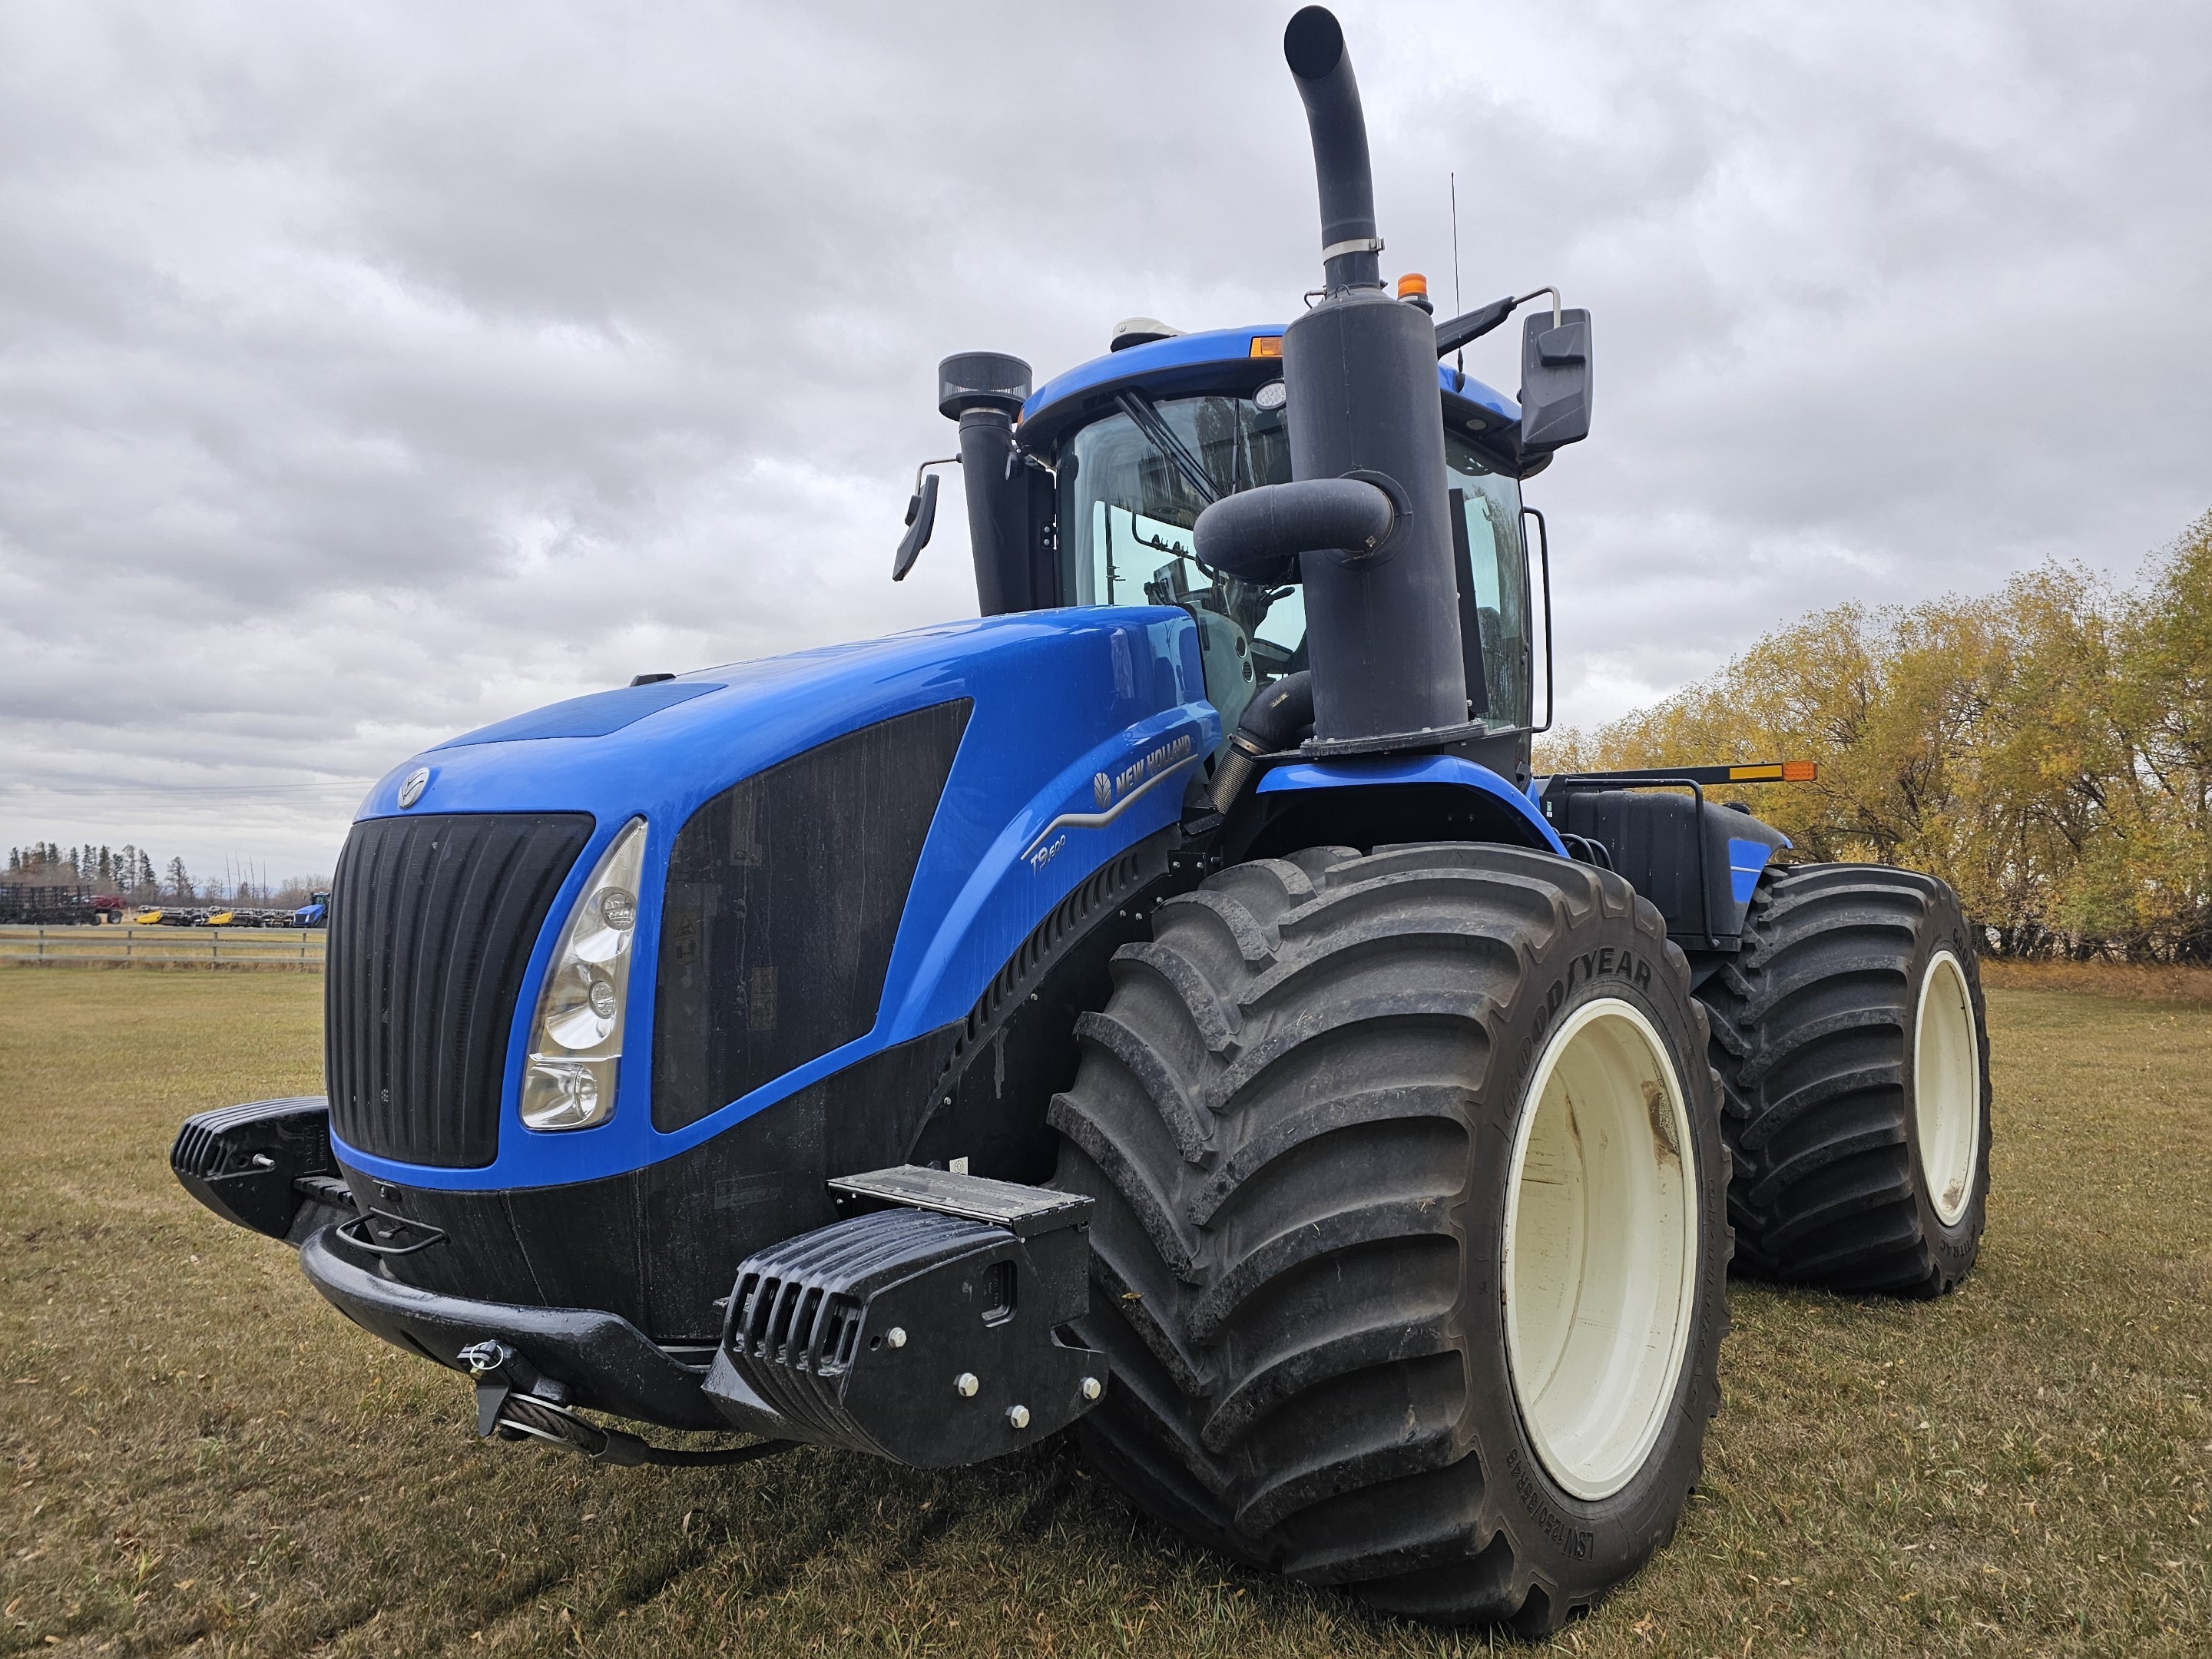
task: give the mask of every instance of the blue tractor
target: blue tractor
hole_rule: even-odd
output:
[[[1893,869],[1771,863],[1786,838],[1711,790],[1781,775],[1780,766],[1535,776],[1543,526],[1521,486],[1589,429],[1591,325],[1547,289],[1438,324],[1418,292],[1385,289],[1358,96],[1336,20],[1309,7],[1285,36],[1321,177],[1322,290],[1290,325],[1191,332],[1125,324],[1109,353],[1035,389],[1018,360],[972,353],[945,362],[982,615],[875,641],[632,683],[466,733],[395,767],[361,809],[335,874],[327,969],[327,1098],[252,1103],[187,1122],[172,1155],[181,1181],[220,1215],[292,1243],[317,1289],[367,1329],[474,1379],[482,1434],[550,1442],[614,1462],[734,1462],[811,1443],[937,1468],[1001,1456],[1079,1424],[1089,1455],[1145,1509],[1224,1553],[1415,1617],[1550,1629],[1632,1572],[1670,1535],[1698,1474],[1735,1263],[1779,1279],[1918,1295],[1948,1289],[1975,1258],[1987,1173],[1987,1054],[1969,929],[1942,883]],[[1517,398],[1438,363],[1525,306]],[[940,473],[926,473],[895,566],[902,576],[929,538]],[[656,1445],[653,1426],[749,1436],[718,1452]]]
[[[328,927],[330,893],[325,890],[311,893],[309,902],[289,914],[289,925],[297,928],[316,928]]]

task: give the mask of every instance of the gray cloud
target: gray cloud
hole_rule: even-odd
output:
[[[1145,311],[1192,327],[1285,316],[1313,278],[1313,209],[1301,118],[1275,46],[1285,7],[957,8],[93,7],[53,4],[0,17],[0,714],[9,734],[0,840],[141,838],[200,865],[247,853],[287,870],[327,869],[362,779],[449,732],[653,668],[682,668],[909,626],[974,608],[957,514],[903,587],[884,579],[913,464],[947,446],[931,401],[937,357],[979,344],[1020,352],[1048,374],[1097,351],[1115,317]],[[1389,264],[1450,282],[1446,174],[1458,173],[1467,299],[1554,281],[1597,314],[1601,404],[1595,438],[1529,487],[1555,529],[1564,717],[1601,719],[1678,684],[1809,605],[1979,590],[2051,554],[2123,574],[2210,503],[2212,20],[2184,6],[1524,8],[1345,4],[1371,118]],[[1502,335],[1469,365],[1510,388]]]

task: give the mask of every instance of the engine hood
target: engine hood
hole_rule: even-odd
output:
[[[1089,608],[961,621],[877,640],[728,665],[572,700],[463,735],[395,765],[368,793],[356,821],[435,814],[589,813],[594,827],[550,910],[515,1001],[495,1161],[462,1171],[388,1164],[389,1177],[428,1185],[490,1188],[559,1183],[638,1167],[684,1149],[815,1080],[871,1054],[961,1018],[1040,919],[1106,860],[1176,820],[1187,785],[1220,738],[1218,716],[1205,699],[1194,627],[1183,611],[1163,608]],[[669,849],[691,814],[733,784],[848,732],[957,699],[972,705],[900,916],[874,1029],[670,1134],[655,1130],[647,1111],[656,963]],[[593,864],[623,825],[642,816],[648,830],[618,1107],[610,1124],[562,1134],[526,1131],[516,1114],[521,1055],[555,935]],[[383,1162],[353,1149],[347,1160],[375,1174]]]

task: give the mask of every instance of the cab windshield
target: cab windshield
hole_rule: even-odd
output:
[[[1303,588],[1249,583],[1200,566],[1194,556],[1193,527],[1204,507],[1224,495],[1292,477],[1283,410],[1262,410],[1249,397],[1204,396],[1158,401],[1124,393],[1121,410],[1083,428],[1063,443],[1058,459],[1062,592],[1071,605],[1177,605],[1197,623],[1206,695],[1223,717],[1224,738],[1256,692],[1276,678],[1305,666]],[[1528,605],[1517,483],[1492,468],[1468,443],[1447,431],[1447,488],[1465,525],[1468,562],[1461,573],[1463,617],[1472,610],[1480,619],[1488,698],[1487,723],[1497,731],[1527,726],[1529,717]]]
[[[1193,557],[1193,527],[1200,513],[1216,498],[1256,484],[1290,481],[1291,471],[1282,410],[1262,411],[1248,398],[1196,397],[1158,402],[1125,395],[1124,410],[1085,427],[1063,446],[1059,459],[1063,592],[1073,605],[1180,605],[1196,620],[1207,696],[1222,715],[1225,736],[1259,688],[1303,664],[1304,622],[1302,592],[1295,586],[1264,586],[1204,569]]]

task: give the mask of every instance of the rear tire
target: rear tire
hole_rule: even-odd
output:
[[[1239,1559],[1352,1592],[1379,1608],[1444,1623],[1504,1620],[1530,1633],[1550,1630],[1638,1569],[1672,1534],[1698,1470],[1726,1317],[1726,1163],[1703,1016],[1658,912],[1610,872],[1516,848],[1455,844],[1309,852],[1233,866],[1158,909],[1153,939],[1118,951],[1108,1008],[1081,1019],[1079,1075],[1050,1109],[1064,1139],[1057,1184],[1093,1195],[1093,1295],[1080,1334],[1112,1357],[1115,1380],[1085,1427],[1093,1459],[1154,1516]]]
[[[1739,1243],[1737,1269],[1754,1277],[1848,1292],[1929,1297],[1950,1291],[1972,1269],[1984,1228],[1990,1144],[1988,1042],[1973,941],[1954,890],[1936,878],[1884,866],[1825,864],[1783,869],[1761,879],[1745,922],[1742,952],[1702,988],[1712,1019],[1713,1059],[1726,1089],[1726,1129],[1735,1164],[1729,1203]]]

